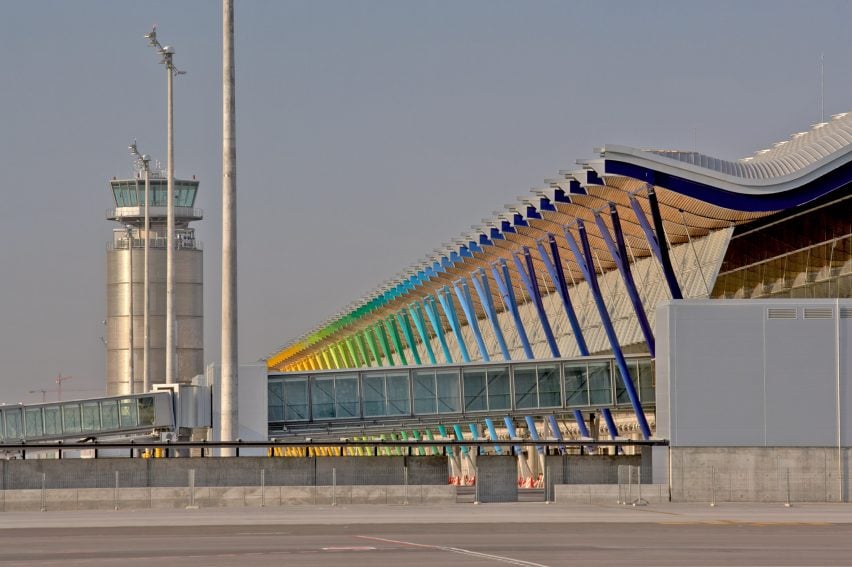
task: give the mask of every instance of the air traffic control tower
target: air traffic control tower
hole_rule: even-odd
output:
[[[139,171],[134,179],[114,179],[109,182],[116,207],[107,211],[106,218],[122,225],[115,229],[107,250],[106,378],[108,395],[122,395],[141,392],[143,387],[144,315],[145,238],[149,241],[149,352],[150,384],[165,383],[166,309],[167,181],[164,175],[152,168],[150,176],[149,230],[145,229],[145,180]],[[203,219],[203,211],[194,207],[199,181],[175,179],[175,277],[174,300],[176,322],[175,337],[176,352],[175,367],[175,381],[188,384],[194,376],[204,373],[203,354],[203,264],[202,247],[189,223]]]

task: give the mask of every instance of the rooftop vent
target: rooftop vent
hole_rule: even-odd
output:
[[[795,307],[788,308],[767,308],[767,319],[787,319],[785,320],[793,319],[797,319],[797,311]]]

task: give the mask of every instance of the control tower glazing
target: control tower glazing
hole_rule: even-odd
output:
[[[122,227],[113,229],[113,236],[107,250],[107,274],[106,361],[107,395],[122,395],[141,392],[143,387],[144,313],[144,245],[147,237],[149,249],[149,368],[151,384],[165,383],[167,182],[163,175],[152,170],[150,176],[149,230],[145,230],[145,180],[139,173],[135,179],[112,179],[110,185],[116,208],[107,210],[106,219],[120,223]],[[189,223],[203,219],[202,210],[194,208],[199,181],[175,179],[175,240],[174,244],[176,343],[175,380],[187,384],[195,376],[204,372],[203,355],[203,257],[201,245]]]

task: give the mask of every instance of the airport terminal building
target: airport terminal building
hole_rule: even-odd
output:
[[[530,194],[392,279],[268,356],[270,435],[389,422],[404,430],[412,424],[469,423],[472,434],[489,438],[488,425],[506,418],[538,435],[663,437],[683,446],[847,447],[852,428],[845,418],[852,342],[852,113],[843,113],[735,162],[691,152],[606,146],[572,170],[563,170]]]

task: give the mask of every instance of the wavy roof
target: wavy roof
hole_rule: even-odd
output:
[[[578,218],[584,221],[601,273],[616,268],[595,218],[612,204],[622,220],[624,234],[637,260],[652,254],[631,206],[632,199],[648,214],[647,190],[653,187],[658,197],[666,235],[672,245],[782,210],[796,207],[839,189],[848,192],[852,176],[852,113],[843,113],[756,154],[733,162],[693,152],[639,149],[612,145],[600,149],[600,158],[579,161],[579,169],[560,171],[558,178],[545,180],[545,185],[486,220],[478,229],[457,238],[306,333],[270,355],[267,366],[285,371],[304,359],[428,295],[502,259],[512,259],[513,254],[528,246],[539,274],[544,272],[546,260],[538,255],[537,244],[552,235],[558,236],[566,273],[575,282],[582,280],[582,272],[574,262],[561,234],[569,230],[576,235]],[[500,305],[499,296],[495,293],[495,305]]]

